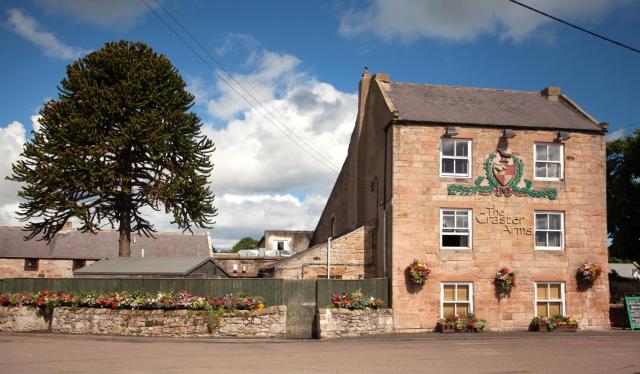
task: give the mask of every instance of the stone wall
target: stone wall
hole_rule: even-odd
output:
[[[373,253],[373,238],[375,230],[372,226],[363,226],[347,234],[334,239],[331,243],[331,276],[343,279],[356,279],[372,277],[374,272]],[[327,243],[322,243],[311,248],[279,262],[274,265],[273,277],[284,279],[310,279],[325,278],[327,274]]]
[[[238,311],[234,313],[225,313],[217,316],[203,311],[175,310],[123,310],[115,309],[59,307],[54,309],[50,330],[55,333],[136,336],[204,337],[255,337],[284,338],[286,333],[286,306],[274,306],[258,311]],[[37,317],[35,308],[21,307],[0,307],[0,332],[21,332],[47,330],[49,327],[42,317]]]
[[[439,177],[439,142],[445,127],[400,124],[393,127],[392,275],[392,290],[395,328],[401,331],[432,330],[441,312],[441,282],[471,282],[473,290],[473,310],[478,317],[488,321],[487,330],[525,330],[534,315],[535,282],[563,282],[565,286],[565,314],[573,317],[582,329],[609,329],[609,291],[607,273],[606,188],[605,139],[604,135],[572,132],[570,138],[564,142],[564,178],[560,181],[534,180],[533,148],[535,143],[554,143],[557,135],[554,131],[515,130],[516,136],[508,140],[508,147],[524,164],[523,179],[531,179],[534,189],[556,188],[557,200],[524,196],[448,195],[447,187],[452,184],[471,186],[478,177],[486,175],[483,166],[488,155],[495,153],[501,138],[501,129],[460,127],[456,138],[472,140],[471,179]],[[471,209],[472,248],[455,250],[440,248],[440,208]],[[560,250],[535,250],[533,230],[535,211],[564,211],[564,248]],[[432,276],[419,290],[407,284],[404,271],[413,259],[426,260],[432,267]],[[576,282],[575,271],[586,260],[603,265],[604,273],[591,288],[581,289]],[[496,272],[505,265],[517,272],[517,284],[508,297],[497,298],[493,282]],[[491,208],[501,211],[505,216],[521,217],[517,226],[526,230],[508,230],[505,224],[487,222],[483,219]]]
[[[318,312],[318,333],[320,338],[353,337],[367,335],[371,335],[384,334],[393,332],[393,309],[371,309],[357,310],[324,308],[320,308]]]
[[[37,277],[54,278],[66,278],[73,277],[72,264],[73,266],[73,260],[69,259],[39,259],[38,264],[38,270],[32,271],[24,271],[25,259],[23,258],[0,258],[0,279],[9,278],[33,278]],[[86,260],[86,266],[87,266],[95,262],[95,260]]]
[[[0,331],[5,332],[30,332],[45,331],[49,330],[49,324],[36,308],[32,307],[8,307],[0,306]]]

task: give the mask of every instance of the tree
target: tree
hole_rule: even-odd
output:
[[[240,250],[249,249],[253,249],[257,248],[259,241],[254,239],[250,237],[244,237],[233,246],[231,250],[231,253],[236,253]]]
[[[640,261],[640,129],[636,129],[634,134],[618,140],[608,142],[607,147],[607,200],[608,234],[612,242],[610,246],[610,255],[624,259]]]
[[[213,167],[209,157],[214,150],[214,143],[201,133],[201,120],[190,110],[195,97],[186,91],[186,84],[168,59],[143,43],[121,41],[108,44],[67,66],[67,76],[61,82],[57,99],[48,101],[40,112],[40,128],[25,145],[20,160],[13,165],[13,173],[8,179],[23,183],[18,195],[24,200],[20,204],[18,215],[25,223],[26,241],[40,235],[48,243],[71,217],[79,220],[81,232],[95,232],[108,224],[113,228],[118,224],[120,256],[130,256],[130,233],[135,231],[151,237],[156,230],[140,211],[146,207],[172,214],[174,223],[184,230],[192,231],[192,227],[208,228],[217,212],[213,205],[214,197],[207,180]]]

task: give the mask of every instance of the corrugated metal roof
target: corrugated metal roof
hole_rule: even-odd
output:
[[[424,122],[479,125],[567,130],[603,131],[602,127],[595,123],[566,97],[561,96],[558,101],[551,101],[538,92],[491,89],[422,84],[393,82],[387,82],[382,85],[398,113],[398,120]]]
[[[187,275],[197,268],[210,261],[215,263],[212,258],[208,257],[117,257],[119,258],[105,259],[75,271],[74,274],[83,275],[93,274],[98,275],[104,274],[117,275],[155,274],[160,275]]]
[[[49,244],[45,242],[34,239],[27,241],[23,239],[25,232],[19,227],[0,227],[0,258],[33,258],[82,259],[100,259],[118,256],[118,232],[111,230],[100,231],[95,234],[89,233],[82,233],[76,230],[60,231]],[[133,234],[131,238],[131,256],[140,257],[143,248],[145,257],[200,256],[209,256],[211,252],[208,235],[204,232],[191,234],[171,233],[164,232],[154,234],[155,238],[150,238]]]

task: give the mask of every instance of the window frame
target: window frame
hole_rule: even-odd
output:
[[[538,316],[537,309],[538,302],[547,302],[547,312],[548,310],[548,303],[552,302],[556,302],[560,301],[562,310],[561,311],[561,315],[564,316],[566,315],[566,297],[565,282],[559,281],[542,281],[538,282],[534,282],[534,305],[533,303],[534,311],[534,317]],[[537,290],[539,285],[543,285],[547,285],[547,289],[549,289],[549,286],[559,284],[561,288],[560,289],[561,300],[554,300],[550,299],[542,301],[538,300],[538,294]],[[546,316],[550,318],[552,316]]]
[[[473,248],[473,244],[472,240],[473,236],[472,234],[473,228],[473,210],[469,208],[440,208],[440,222],[439,226],[440,240],[440,249],[451,250],[470,250]],[[463,211],[467,212],[468,226],[468,247],[452,247],[443,245],[443,237],[445,234],[443,233],[444,215],[444,211]]]
[[[277,251],[283,251],[287,250],[287,241],[285,240],[274,240],[274,249]],[[282,250],[279,249],[279,243],[282,243]]]
[[[83,268],[86,267],[86,259],[72,259],[72,271],[75,271]],[[81,263],[81,266],[77,266],[80,265]]]
[[[535,142],[533,146],[533,170],[534,180],[545,181],[564,181],[564,143]],[[554,146],[559,146],[560,149],[559,154],[559,161],[551,161],[545,160],[537,161],[537,145]],[[537,162],[552,163],[558,163],[560,168],[559,173],[559,177],[538,177],[536,173],[537,168],[536,167]],[[547,149],[547,156],[548,154],[548,147]]]
[[[472,146],[473,144],[471,139],[445,138],[441,138],[440,144],[439,155],[440,153],[439,162],[439,177],[456,178],[461,178],[470,179],[472,176]],[[444,158],[456,160],[463,159],[468,161],[467,174],[445,173],[443,170],[443,160]],[[466,157],[455,156],[456,151],[457,147],[457,142],[463,142],[467,143],[468,149],[468,156]],[[447,156],[443,155],[443,143],[446,141],[454,141],[454,156]],[[454,171],[455,169],[455,160],[454,162]]]
[[[36,273],[39,269],[39,259],[37,258],[25,258],[24,261],[24,271],[36,271]],[[32,260],[35,262],[35,266],[31,267],[32,266],[28,266],[28,261],[29,261]]]
[[[440,282],[440,317],[444,319],[444,303],[451,303],[455,304],[466,303],[469,305],[469,314],[474,314],[474,305],[473,300],[474,296],[473,287],[473,282]],[[461,301],[463,302],[457,300],[453,301],[444,301],[444,287],[451,285],[456,286],[454,293],[457,299],[457,287],[461,285],[468,286],[469,294],[469,301]],[[457,312],[457,308],[454,304],[455,312]],[[459,316],[459,314],[455,313],[454,314]]]
[[[565,249],[565,223],[564,225],[565,217],[563,211],[549,211],[545,210],[541,211],[534,210],[534,213],[533,222],[534,220],[533,237],[535,251],[536,250],[562,251]],[[560,247],[542,246],[538,246],[537,241],[537,214],[560,214]],[[549,232],[558,232],[558,230],[546,229],[540,231]]]

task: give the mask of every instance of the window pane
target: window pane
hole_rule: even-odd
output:
[[[548,215],[549,221],[549,227],[547,228],[554,230],[560,230],[561,228],[561,214],[550,214]]]
[[[468,160],[462,159],[456,159],[455,162],[455,173],[458,174],[464,174],[464,175],[468,174]]]
[[[547,316],[547,307],[546,303],[538,303],[536,308],[536,312],[537,316]]]
[[[551,247],[561,247],[561,233],[559,232],[549,232],[547,233],[548,241],[548,246]]]
[[[455,217],[454,215],[450,215],[445,212],[444,214],[443,212],[443,228],[454,228],[455,226]]]
[[[543,160],[547,160],[547,146],[545,145],[536,145],[536,161],[540,160],[545,161]]]
[[[469,313],[469,304],[456,304],[458,317],[459,316],[462,317],[466,317]]]
[[[535,176],[539,178],[546,178],[546,163],[542,162],[536,162],[535,172]]]
[[[549,303],[549,316],[562,315],[562,310],[561,303]]]
[[[468,142],[464,141],[460,141],[456,142],[456,156],[461,157],[466,157],[468,154]]]
[[[450,317],[454,315],[455,313],[454,304],[444,304],[443,307],[443,317]]]
[[[560,300],[561,298],[561,285],[559,284],[550,284],[549,287],[549,300]]]
[[[468,216],[466,212],[462,213],[458,213],[456,216],[456,228],[468,228]]]
[[[537,291],[537,299],[540,300],[547,300],[548,293],[547,290],[547,284],[538,284],[536,285]]]
[[[468,248],[468,236],[464,235],[443,235],[442,238],[442,243],[443,247],[453,247]]]
[[[454,148],[455,144],[454,141],[450,140],[442,140],[442,154],[448,156],[454,156]]]
[[[536,214],[536,230],[541,230],[548,229],[548,223],[547,214]]]
[[[551,161],[560,161],[560,145],[549,145],[547,149],[548,149],[548,160]]]
[[[454,295],[455,297],[455,285],[444,285],[443,288],[444,291],[443,300],[447,301],[451,301],[455,300]]]
[[[469,286],[467,285],[458,285],[457,288],[457,301],[469,301]]]
[[[550,178],[560,178],[560,164],[556,163],[548,163],[547,166],[547,177]]]
[[[454,161],[453,159],[449,159],[443,158],[442,161],[442,171],[443,173],[452,174],[454,173]]]
[[[539,247],[546,247],[547,245],[546,236],[546,232],[536,232],[536,236],[535,237],[536,243],[535,245]]]

